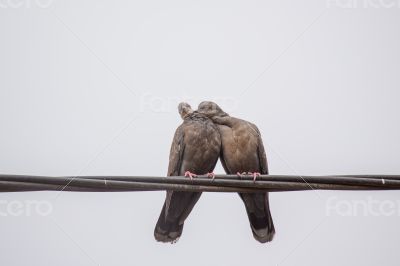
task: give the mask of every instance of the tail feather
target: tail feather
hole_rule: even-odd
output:
[[[272,241],[275,234],[275,230],[272,218],[270,211],[269,204],[268,193],[241,193],[239,194],[243,201],[245,205],[253,235],[256,240],[262,243],[264,243]]]
[[[168,243],[169,242],[173,243],[177,241],[181,235],[183,230],[183,223],[181,224],[178,223],[178,220],[172,221],[167,220],[165,216],[166,203],[165,205],[165,202],[161,212],[154,231],[154,236],[157,241]]]
[[[194,206],[200,197],[201,192],[191,192],[169,191],[165,201],[154,231],[154,236],[157,241],[164,242],[169,242],[173,243],[177,242],[183,231],[184,222],[192,210]]]

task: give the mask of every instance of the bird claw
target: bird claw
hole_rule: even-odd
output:
[[[253,177],[253,181],[255,182],[258,176],[259,177],[261,174],[258,172],[241,172],[243,173],[238,172],[235,174],[241,178],[245,175],[249,175]]]
[[[250,173],[253,177],[253,181],[255,182],[258,176],[259,177],[261,174],[258,172],[252,172],[254,173]]]
[[[215,174],[212,172],[208,173],[207,172],[207,177],[212,178],[213,181],[215,178]]]
[[[184,174],[185,177],[189,177],[192,181],[193,177],[197,177],[197,175],[193,173],[189,172],[191,171],[186,171]]]

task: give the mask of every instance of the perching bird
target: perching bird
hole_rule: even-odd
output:
[[[221,162],[227,174],[251,173],[255,179],[260,174],[268,174],[268,169],[266,155],[260,133],[257,127],[253,124],[244,120],[229,116],[214,102],[204,101],[198,107],[198,112],[202,113],[209,117],[214,123],[218,125],[222,140]],[[244,203],[248,216],[253,235],[255,239],[262,243],[272,241],[275,231],[269,205],[268,193],[263,192],[259,193],[239,193],[240,196]]]
[[[213,171],[220,155],[221,143],[220,133],[212,121],[204,115],[192,110],[190,105],[186,103],[180,103],[178,107],[180,115],[184,121],[176,130],[170,152],[168,171],[168,176],[188,176],[191,178],[197,174],[201,175],[205,174],[213,176]],[[154,231],[154,236],[157,241],[174,243],[178,240],[182,233],[184,222],[201,195],[201,192],[191,192],[167,191],[166,199]]]

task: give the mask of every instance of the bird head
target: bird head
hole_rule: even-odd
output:
[[[212,118],[218,116],[222,117],[223,116],[228,116],[228,114],[223,111],[216,103],[209,101],[204,101],[199,104],[198,109],[197,111],[202,114],[206,115],[207,117]]]
[[[181,102],[178,106],[178,110],[181,117],[183,119],[188,115],[192,113],[193,113],[193,111],[191,107],[188,103],[184,102]]]

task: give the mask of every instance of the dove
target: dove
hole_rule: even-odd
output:
[[[223,167],[227,174],[237,174],[241,177],[241,173],[247,173],[252,174],[255,180],[258,175],[263,174],[268,174],[268,169],[266,155],[260,132],[256,125],[241,119],[230,116],[221,109],[215,102],[205,101],[199,104],[197,111],[209,117],[218,127],[221,136],[222,146],[220,159]],[[240,197],[244,203],[254,238],[261,243],[272,241],[275,233],[275,229],[270,211],[268,193],[262,192],[260,193],[239,193]]]
[[[192,110],[191,106],[186,103],[179,103],[178,110],[183,122],[176,130],[172,143],[169,157],[168,176],[186,176],[192,178],[198,175],[207,175],[214,178],[213,171],[220,155],[221,145],[221,141],[220,134],[216,125],[208,118],[204,115]],[[165,201],[154,231],[154,236],[157,241],[175,243],[180,237],[183,230],[184,222],[201,196],[201,192],[167,191]]]

